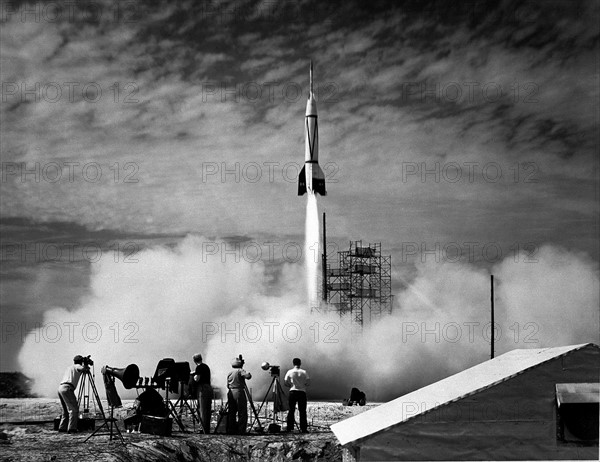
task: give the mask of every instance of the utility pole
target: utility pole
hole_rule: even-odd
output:
[[[494,307],[494,277],[495,276],[491,275],[491,359],[495,358],[494,357],[494,345],[495,340]]]
[[[326,302],[328,298],[327,289],[327,252],[326,229],[326,215],[323,211],[323,242],[322,265],[322,300]]]

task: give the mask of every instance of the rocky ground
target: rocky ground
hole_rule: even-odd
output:
[[[87,431],[76,434],[59,433],[54,430],[53,419],[61,413],[58,399],[31,398],[27,399],[0,399],[0,460],[5,461],[158,461],[286,461],[290,460],[309,461],[341,461],[341,450],[328,425],[369,409],[375,405],[347,407],[339,403],[311,402],[308,407],[309,433],[259,433],[255,431],[246,436],[205,435],[193,427],[191,417],[182,413],[186,431],[182,432],[174,422],[171,437],[163,437],[142,433],[127,433],[123,427],[122,418],[134,402],[123,400],[124,407],[114,411],[124,440],[115,435],[112,441],[107,433],[89,438],[93,431]],[[273,421],[264,418],[265,413],[261,412],[260,418],[264,426]],[[96,417],[96,429],[103,423],[102,417]],[[211,425],[213,429],[216,423],[216,414]],[[91,405],[91,413],[98,411]],[[108,406],[103,402],[103,408],[108,411]]]

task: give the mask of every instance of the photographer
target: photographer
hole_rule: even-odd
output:
[[[58,388],[58,394],[63,409],[63,413],[60,422],[58,432],[78,433],[77,427],[79,412],[79,406],[75,393],[80,377],[85,370],[89,370],[88,364],[90,364],[91,360],[86,360],[80,355],[76,355],[73,360],[74,364],[68,367]]]
[[[306,371],[300,368],[302,361],[298,358],[293,358],[293,368],[286,372],[284,380],[285,385],[290,387],[289,400],[289,409],[287,419],[287,426],[286,431],[289,432],[293,430],[295,421],[295,409],[297,403],[300,416],[300,429],[302,433],[308,433],[307,416],[307,402],[306,389],[310,384],[310,379]]]
[[[197,368],[191,378],[191,382],[194,386],[190,389],[195,390],[198,406],[198,411],[205,434],[210,434],[211,408],[213,396],[213,392],[211,384],[211,372],[209,366],[203,363],[203,359],[201,354],[197,354],[192,357]]]
[[[251,374],[242,369],[244,361],[241,355],[233,360],[232,366],[235,370],[229,373],[227,378],[228,396],[228,409],[227,434],[246,434],[248,416],[247,409],[246,386],[245,381],[251,379]]]

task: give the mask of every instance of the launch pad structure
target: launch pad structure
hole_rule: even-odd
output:
[[[325,227],[325,214],[323,214],[323,246],[322,264],[323,272],[322,299],[338,311],[342,321],[349,321],[353,333],[361,333],[364,323],[373,321],[392,312],[393,298],[391,290],[391,256],[381,254],[381,243],[363,245],[361,240],[350,242],[349,251],[337,251],[337,266],[329,265],[330,258],[327,254]]]

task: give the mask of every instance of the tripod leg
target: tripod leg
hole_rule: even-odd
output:
[[[265,404],[267,402],[269,393],[272,388],[274,383],[276,379],[276,377],[274,376],[266,392],[263,400],[261,404],[258,409],[258,414],[260,414],[260,412]]]
[[[102,405],[95,383],[88,369],[86,373],[93,392],[94,396],[103,419],[104,423],[90,435],[84,442],[87,442],[90,438],[94,436],[104,427],[109,431],[109,440],[112,441],[113,437],[113,427],[114,419],[113,414],[114,408],[115,407],[111,406],[111,415],[110,420],[111,422],[110,427]],[[115,429],[120,439],[122,444],[125,445],[125,442],[118,426],[114,424],[114,429]]]
[[[83,396],[83,390],[85,386],[86,376],[86,374],[84,373],[81,378],[80,389],[79,387],[78,398],[78,407],[82,406],[81,405],[81,401]]]
[[[194,428],[194,432],[195,431],[195,427],[196,421],[198,421],[200,425],[202,432],[205,433],[203,423],[203,421],[200,415],[200,413],[198,409],[194,410],[187,399],[184,398],[182,402],[182,407],[186,407],[190,412],[192,416],[192,420]]]
[[[179,427],[182,432],[186,432],[185,427],[180,417],[177,412],[176,408],[170,400],[166,400],[171,414],[174,420],[175,420]]]
[[[258,430],[259,432],[263,432],[264,430],[260,421],[259,416],[254,405],[253,401],[246,384],[244,384],[244,387],[247,398],[250,404],[250,406],[256,419],[256,423],[258,423]]]
[[[185,383],[181,382],[181,391],[180,398],[181,402],[180,409],[181,411],[185,406],[189,410],[192,416],[192,420],[194,429],[195,430],[196,421],[198,421],[201,427],[203,433],[206,433],[204,429],[203,421],[199,411],[199,407],[201,404],[199,399],[197,399],[197,408],[195,411],[192,407],[189,402],[190,396],[184,397],[184,384]]]
[[[216,434],[222,421],[225,416],[227,416],[229,408],[228,409],[229,404],[230,403],[226,402],[224,408],[221,404],[221,408],[219,417],[217,421],[216,426],[213,433]],[[227,432],[228,431],[224,432],[227,433]]]
[[[170,415],[171,415],[179,427],[182,432],[185,432],[185,427],[178,414],[176,408],[173,404],[169,398],[169,391],[171,383],[170,382],[171,379],[167,379],[165,386],[165,402]]]

